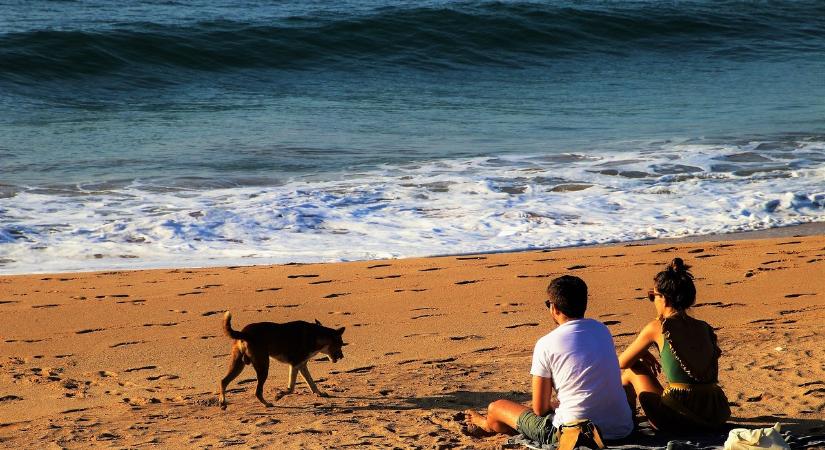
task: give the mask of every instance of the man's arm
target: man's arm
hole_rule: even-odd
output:
[[[552,391],[553,387],[551,378],[547,378],[534,375],[532,377],[532,411],[538,416],[543,416],[553,411],[553,406],[551,402]]]

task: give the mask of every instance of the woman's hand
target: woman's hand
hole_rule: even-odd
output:
[[[655,375],[659,374],[661,371],[661,365],[658,359],[653,355],[646,348],[639,356],[638,361],[644,368],[650,372]]]

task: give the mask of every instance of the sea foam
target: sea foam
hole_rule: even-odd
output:
[[[766,150],[757,142],[738,145],[655,145],[644,150],[615,153],[562,154],[487,157],[440,160],[379,167],[353,174],[344,172],[311,179],[298,177],[278,186],[213,189],[167,188],[144,181],[112,189],[64,192],[24,189],[0,200],[0,274],[108,269],[336,261],[530,249],[755,230],[825,220],[825,142],[801,142]]]

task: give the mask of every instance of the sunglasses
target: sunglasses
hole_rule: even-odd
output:
[[[652,290],[650,290],[647,295],[649,301],[652,302],[655,300],[656,296],[660,296],[663,295],[659,293]]]

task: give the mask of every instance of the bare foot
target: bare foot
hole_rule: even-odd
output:
[[[478,438],[491,436],[495,434],[495,433],[487,427],[487,422],[485,417],[473,410],[469,409],[464,411],[465,417],[465,426],[462,430],[463,433],[469,436]]]

